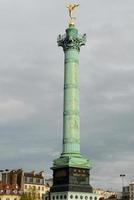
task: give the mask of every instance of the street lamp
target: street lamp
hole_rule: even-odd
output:
[[[120,176],[122,180],[122,190],[123,192],[124,183],[124,179],[126,175],[124,174],[120,174]]]

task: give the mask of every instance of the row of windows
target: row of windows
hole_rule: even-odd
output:
[[[97,200],[97,197],[94,197],[94,199],[91,195],[90,197],[81,195],[80,198],[81,199],[89,200],[87,199],[92,200]],[[70,198],[72,199],[76,198],[74,199],[78,199],[78,195],[72,196],[74,195],[70,195]]]
[[[19,192],[17,190],[13,190],[8,189],[4,190],[0,190],[0,194],[6,193],[4,194],[11,194],[9,193],[13,192],[13,194],[17,194]]]
[[[42,197],[42,194],[38,193],[34,193],[28,192],[26,193],[30,196],[35,196],[33,197],[38,196],[38,198]]]
[[[52,196],[52,198],[53,200],[58,199],[64,199],[62,198],[67,199],[67,195],[55,195],[57,196]]]
[[[44,187],[36,186],[38,187],[34,186],[29,185],[31,186],[26,185],[24,186],[26,190],[27,189],[29,188],[30,190],[31,188],[40,190],[44,191]]]
[[[10,198],[6,198],[6,200],[10,200]],[[17,200],[17,198],[14,198],[14,200]],[[0,199],[1,200],[1,197]]]
[[[75,196],[71,195],[70,194],[70,199],[76,199],[80,198],[82,200],[97,200],[97,197],[94,197],[94,199],[91,195],[90,197],[81,195],[79,198],[78,195],[73,195]],[[65,195],[55,195],[57,196],[52,196],[52,199],[55,200],[61,199],[65,199],[68,197]],[[46,197],[45,200],[48,200],[48,197]]]
[[[39,178],[27,177],[24,178],[25,183],[29,182],[32,183],[39,183],[44,184],[44,180]]]

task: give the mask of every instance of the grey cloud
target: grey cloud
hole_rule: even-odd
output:
[[[62,0],[55,2],[51,0],[47,1],[38,1],[34,0],[22,1],[13,0],[12,2],[8,0],[2,0],[0,3],[0,12],[2,16],[0,19],[1,26],[0,30],[1,34],[0,40],[1,44],[0,49],[0,135],[0,150],[3,156],[0,157],[1,164],[1,168],[13,168],[22,167],[28,169],[45,169],[49,176],[51,173],[49,169],[52,164],[52,160],[58,156],[61,152],[62,140],[63,75],[63,50],[57,47],[56,40],[58,34],[64,34],[68,21],[67,12],[64,7],[66,2]],[[81,48],[80,57],[81,108],[81,148],[82,154],[91,159],[93,166],[91,177],[91,181],[93,185],[107,188],[120,189],[121,182],[119,176],[120,173],[126,173],[128,182],[133,178],[133,140],[134,142],[133,133],[134,127],[133,123],[134,115],[134,94],[133,67],[134,59],[133,55],[134,47],[133,37],[134,33],[133,21],[134,3],[132,0],[104,0],[86,1],[82,0],[80,8],[76,11],[77,23],[80,33],[87,33],[87,43],[85,47]]]

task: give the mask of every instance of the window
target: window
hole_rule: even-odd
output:
[[[27,177],[24,177],[24,182],[27,182]]]
[[[44,191],[44,187],[42,187],[42,191]]]
[[[17,194],[17,190],[13,190],[13,193],[16,194]]]
[[[36,183],[40,183],[40,179],[38,178],[36,178]]]
[[[56,199],[59,199],[59,196],[57,194]]]
[[[88,198],[88,196],[85,196],[85,199],[87,200]]]
[[[78,199],[78,196],[76,194],[75,199]]]
[[[38,190],[40,190],[40,186],[38,186]]]
[[[83,199],[83,196],[81,194],[80,199]]]
[[[97,197],[95,197],[94,200],[97,200]]]
[[[55,200],[55,196],[53,196],[52,199]]]
[[[33,182],[33,178],[31,176],[29,179],[29,182]]]
[[[44,184],[44,179],[40,179],[40,183],[43,184]]]
[[[62,199],[62,195],[60,195],[60,199]]]
[[[92,200],[92,196],[90,196],[90,200]]]
[[[32,186],[33,191],[35,191],[36,187],[37,186]]]
[[[73,195],[70,195],[70,198],[73,199]]]
[[[10,194],[10,190],[6,190],[6,194]],[[7,199],[9,199],[8,197]]]
[[[64,195],[64,199],[68,198],[66,197],[68,196]]]
[[[26,188],[24,189],[27,189],[27,185],[23,186]]]

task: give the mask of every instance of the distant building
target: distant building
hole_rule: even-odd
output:
[[[9,184],[11,185],[16,184],[21,188],[23,184],[23,171],[22,169],[12,170],[5,169],[1,174],[2,174],[2,180],[1,180],[3,184]]]
[[[122,192],[122,200],[129,200],[130,198],[129,190],[129,186],[124,186]]]
[[[46,185],[44,182],[44,171],[38,172],[40,173],[35,173],[35,171],[27,172],[21,169],[14,170],[10,170],[10,171],[6,169],[0,173],[2,174],[1,182],[6,185],[6,184],[13,185],[18,185],[18,186],[22,192],[26,193],[30,193],[31,188],[35,193],[36,191],[39,200],[41,200],[43,199],[46,192],[49,191],[49,185]],[[5,199],[8,200],[10,199]],[[17,198],[16,200],[18,200]]]
[[[116,192],[117,196],[117,200],[122,200],[122,192]]]
[[[15,184],[15,185],[6,184],[0,183],[0,200],[20,200],[21,195],[21,191],[19,189],[18,185]]]
[[[134,200],[134,182],[131,182],[129,185],[129,190],[130,200]]]
[[[104,189],[97,188],[93,188],[93,193],[96,194],[100,196],[100,199],[117,199],[117,195],[116,192],[104,190]]]
[[[45,179],[45,182],[48,187],[51,187],[53,184],[53,178],[48,178],[50,179]]]
[[[44,198],[44,194],[48,191],[49,191],[49,187],[45,184],[44,183],[44,173],[43,171],[39,173],[35,173],[34,171],[30,172],[24,172],[23,188],[23,192],[26,193],[30,191],[30,189],[32,189],[37,193],[38,197],[39,200],[40,198],[40,200]]]

